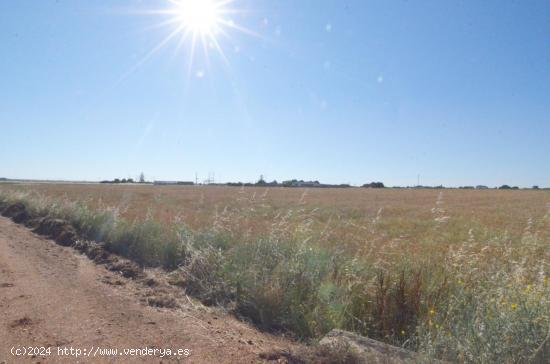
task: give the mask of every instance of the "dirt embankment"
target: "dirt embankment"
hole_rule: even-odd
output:
[[[193,301],[180,288],[169,285],[165,274],[159,270],[143,270],[134,263],[111,254],[100,244],[77,240],[77,234],[69,224],[61,220],[43,218],[33,219],[21,205],[4,206],[3,215],[32,229],[35,233],[0,216],[0,362],[48,363],[73,362],[97,363],[120,362],[126,363],[143,362],[235,363],[286,362],[284,353],[297,351],[298,345],[284,338],[260,332],[217,309],[207,308]],[[85,357],[59,356],[57,347],[78,349],[115,348],[119,350],[135,348],[188,349],[191,356],[130,356],[126,355]],[[14,356],[9,352],[15,347],[52,347],[52,354]],[[283,355],[273,355],[264,353],[283,353]],[[74,248],[86,255],[79,255]]]

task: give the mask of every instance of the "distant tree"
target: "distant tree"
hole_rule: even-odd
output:
[[[127,181],[124,177],[120,182],[121,183],[127,183]]]
[[[139,178],[139,183],[145,183],[145,176],[143,172],[141,172]]]
[[[512,188],[508,185],[505,184],[501,186],[498,188],[504,190],[507,189],[505,190],[510,189]]]
[[[365,184],[361,187],[368,188],[383,188],[386,186],[381,182],[370,182],[372,183]]]
[[[134,183],[134,182],[133,178],[128,178],[127,181],[127,183]]]
[[[531,188],[534,190],[539,190],[539,186],[537,185],[535,185]]]
[[[115,178],[114,181],[114,183],[120,183],[121,182],[119,178]]]

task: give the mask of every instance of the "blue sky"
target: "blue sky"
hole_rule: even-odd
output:
[[[146,13],[152,9],[167,9],[168,1],[127,1],[8,0],[0,1],[0,176],[16,178],[94,180],[136,176],[142,171],[151,179],[203,179],[213,172],[217,181],[254,181],[261,173],[269,179],[316,179],[329,183],[362,183],[381,180],[389,185],[414,185],[420,173],[421,184],[453,186],[483,184],[550,185],[550,1],[449,1],[237,0],[226,7],[242,11],[222,16],[255,33],[251,35],[227,27],[227,37],[216,36],[225,58],[214,49],[197,50],[190,67],[190,47],[187,41],[179,49],[177,36],[149,57],[145,56],[173,31],[176,25],[155,27],[167,19],[167,15]]]

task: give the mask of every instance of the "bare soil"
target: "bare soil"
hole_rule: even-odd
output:
[[[34,234],[22,225],[18,225],[6,218],[0,216],[0,363],[22,362],[27,363],[129,363],[140,362],[163,363],[238,363],[285,362],[285,355],[266,356],[265,352],[293,352],[298,345],[282,337],[261,332],[218,309],[205,307],[185,296],[182,290],[164,283],[164,273],[154,270],[145,271],[139,278],[130,279],[123,276],[125,262],[120,262],[120,272],[107,269],[108,265],[98,265],[74,249],[58,245],[53,241]],[[61,357],[57,355],[57,347],[88,349],[93,347],[126,349],[135,348],[153,348],[190,349],[190,357],[129,356],[105,357]],[[16,357],[9,353],[12,347],[52,347],[52,355],[21,356]]]

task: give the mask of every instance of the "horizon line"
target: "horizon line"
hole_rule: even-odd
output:
[[[490,189],[496,189],[549,190],[550,187],[541,187],[540,185],[522,186],[503,184],[499,186],[479,184],[473,185],[421,185],[398,185],[386,186],[383,182],[377,181],[368,182],[361,185],[346,183],[323,183],[319,182],[319,186],[284,186],[283,181],[273,185],[271,181],[264,184],[258,184],[257,182],[225,181],[226,182],[197,183],[192,181],[174,180],[158,180],[141,182],[135,181],[131,178],[132,182],[115,182],[115,180],[84,180],[62,179],[36,179],[14,178],[0,177],[0,183],[12,182],[37,183],[58,183],[91,184],[112,184],[153,185],[157,182],[169,182],[169,185],[176,185],[183,182],[190,183],[186,186],[214,186],[245,187],[275,187],[298,188],[370,188],[365,185],[375,183],[382,183],[385,187],[374,187],[374,189],[378,188],[397,189],[401,188],[404,189],[408,188],[413,189],[473,189],[477,190]],[[293,179],[288,181],[315,182]],[[120,179],[116,178],[120,181],[129,179]],[[156,184],[158,186],[162,184]]]

